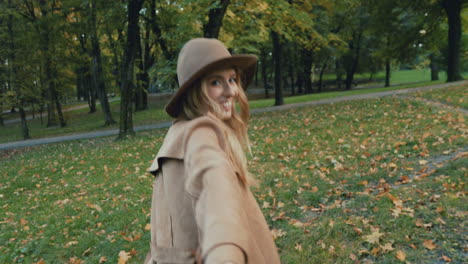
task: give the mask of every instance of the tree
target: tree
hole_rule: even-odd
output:
[[[108,126],[116,123],[112,116],[108,99],[107,94],[102,63],[100,43],[99,42],[99,37],[97,31],[97,13],[96,0],[91,0],[89,3],[90,19],[91,49],[91,54],[92,58],[91,63],[91,70],[93,81],[94,87],[99,99],[104,117],[105,121],[103,125]]]
[[[449,27],[448,34],[448,50],[447,73],[447,82],[451,82],[461,80],[463,79],[461,75],[460,68],[460,60],[461,38],[462,29],[461,20],[461,12],[462,8],[468,6],[468,2],[461,0],[440,0],[440,3],[444,9],[446,13],[448,20]]]
[[[133,124],[133,117],[132,102],[134,83],[133,84],[134,76],[134,65],[138,42],[137,43],[139,30],[138,29],[139,13],[144,0],[129,0],[127,7],[128,12],[127,19],[128,22],[127,27],[127,36],[124,54],[121,77],[121,90],[120,116],[119,139],[125,138],[128,135],[134,135]]]
[[[11,92],[10,96],[13,102],[13,107],[18,107],[21,119],[21,129],[24,140],[30,138],[29,129],[27,125],[26,116],[24,108],[25,100],[25,96],[23,90],[19,81],[20,74],[19,73],[20,69],[16,54],[19,52],[21,47],[17,47],[18,41],[17,41],[13,26],[19,23],[14,23],[14,20],[12,12],[14,8],[11,0],[8,0],[8,8],[11,10],[7,17],[8,44],[7,61],[8,69],[7,67],[8,75],[7,83],[10,88]]]
[[[217,1],[213,1],[212,5],[214,5],[210,10],[208,16],[208,21],[204,26],[204,37],[209,38],[218,38],[222,25],[222,22],[227,9],[230,2],[230,0],[221,0]]]
[[[38,1],[38,6],[35,6],[33,1],[24,0],[19,12],[25,18],[34,26],[40,45],[41,52],[43,56],[43,66],[44,71],[43,82],[46,88],[48,116],[47,117],[47,126],[54,126],[57,122],[55,112],[58,114],[60,126],[64,127],[66,124],[62,111],[56,84],[58,78],[57,74],[58,70],[57,66],[53,60],[56,51],[55,46],[59,37],[58,32],[55,27],[60,25],[61,19],[59,15],[60,6],[58,2],[53,2],[49,4],[44,0]]]
[[[282,75],[281,77],[282,69],[282,55],[283,57],[282,50],[282,44],[278,33],[274,31],[271,32],[273,47],[273,52],[274,69],[275,78],[274,76],[275,97],[275,101],[274,105],[278,106],[279,105],[283,105],[284,103],[282,88]]]

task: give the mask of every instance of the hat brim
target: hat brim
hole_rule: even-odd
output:
[[[254,55],[233,55],[229,57],[218,60],[211,63],[202,68],[191,76],[176,92],[171,98],[167,104],[165,108],[166,112],[173,118],[177,118],[182,108],[181,100],[182,100],[187,90],[199,79],[208,73],[216,70],[220,70],[231,67],[235,67],[241,69],[241,86],[243,87],[244,91],[252,81],[256,70],[257,62],[257,57]]]

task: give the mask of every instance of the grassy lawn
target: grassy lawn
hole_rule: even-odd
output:
[[[466,142],[468,123],[463,115],[407,99],[383,98],[384,99],[361,100],[260,114],[253,117],[250,126],[253,154],[249,162],[250,171],[257,176],[261,183],[252,189],[265,215],[275,237],[283,263],[396,263],[400,261],[412,263],[442,263],[449,260],[459,264],[466,260],[466,236],[467,214],[466,184],[468,159]],[[141,263],[147,253],[150,239],[148,230],[152,177],[145,173],[162,142],[166,129],[138,133],[137,137],[122,141],[114,141],[114,137],[47,145],[1,153],[0,161],[0,241],[0,263],[78,263],[82,260],[88,263],[116,263],[120,252],[124,251],[131,256],[129,263]]]
[[[57,126],[48,128],[37,119],[28,121],[29,130],[31,138],[38,138],[80,133],[118,128],[118,124],[107,127],[103,126],[103,115],[100,110],[100,106],[98,104],[96,113],[89,114],[87,108],[65,112],[65,117],[67,121],[67,126],[63,128]],[[334,98],[349,95],[363,94],[382,91],[394,90],[443,83],[441,80],[437,82],[429,82],[413,84],[407,84],[382,88],[356,89],[357,90],[334,92],[326,92],[318,94],[313,94],[285,97],[285,104],[313,101],[323,99]],[[156,100],[151,100],[149,104],[149,110],[138,112],[134,114],[134,126],[151,124],[170,120],[169,116],[164,112],[163,107],[164,103]],[[15,124],[9,125],[0,128],[0,143],[2,143],[22,140],[21,127],[19,122]],[[251,109],[267,107],[274,105],[274,98],[250,101]],[[119,119],[119,101],[110,102],[113,117],[117,122]]]
[[[409,95],[412,96],[418,97],[438,102],[460,108],[468,109],[468,90],[466,86],[453,86],[448,88],[430,92],[430,93],[421,92],[417,92]]]

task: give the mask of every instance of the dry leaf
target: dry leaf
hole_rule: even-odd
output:
[[[120,251],[119,254],[118,264],[126,264],[127,262],[131,257],[129,252],[124,251]]]
[[[443,255],[442,258],[445,262],[452,262],[452,259],[445,255]]]
[[[396,256],[395,257],[402,262],[405,261],[406,257],[406,253],[404,251],[400,250],[399,249],[396,253]]]
[[[67,248],[73,245],[79,244],[78,243],[78,241],[71,241],[67,243],[66,244],[64,247]]]
[[[101,256],[100,260],[99,258],[99,263],[101,264],[107,262],[107,258],[105,256]]]
[[[379,238],[385,234],[381,233],[380,233],[378,229],[374,230],[373,230],[372,234],[364,236],[364,240],[372,244],[380,242],[378,241],[381,239]]]
[[[425,247],[430,250],[432,250],[436,248],[438,246],[431,240],[424,240],[423,244],[424,246]]]
[[[302,252],[303,248],[302,250],[302,245],[298,243],[296,243],[295,248],[297,250],[301,252]]]
[[[382,246],[381,245],[381,249],[385,252],[393,251],[395,249],[392,247],[392,243],[388,243],[386,244]]]
[[[274,239],[276,240],[278,238],[282,237],[286,235],[286,232],[281,229],[272,229],[271,232],[272,234]]]

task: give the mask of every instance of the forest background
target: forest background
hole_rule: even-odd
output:
[[[461,80],[463,74],[468,68],[468,36],[465,25],[468,21],[467,2],[460,0],[403,1],[397,0],[335,0],[285,1],[260,0],[244,1],[214,0],[186,1],[134,0],[130,1],[26,0],[1,0],[0,5],[0,86],[0,125],[4,124],[4,115],[13,111],[20,111],[22,139],[30,138],[27,114],[46,113],[47,120],[40,122],[43,127],[65,127],[69,121],[63,111],[63,105],[78,101],[88,102],[90,114],[102,110],[102,125],[107,126],[119,123],[119,138],[134,134],[134,112],[148,110],[148,93],[173,92],[177,87],[175,68],[178,51],[187,40],[196,37],[209,37],[221,39],[234,54],[253,53],[259,57],[258,69],[253,88],[263,89],[267,98],[273,93],[275,106],[283,104],[285,95],[307,94],[333,90],[352,89],[359,83],[375,81],[383,71],[385,86],[390,86],[392,69],[430,69],[431,80],[439,80],[439,71],[446,72],[447,82]],[[108,97],[120,97],[119,117],[112,114]]]

